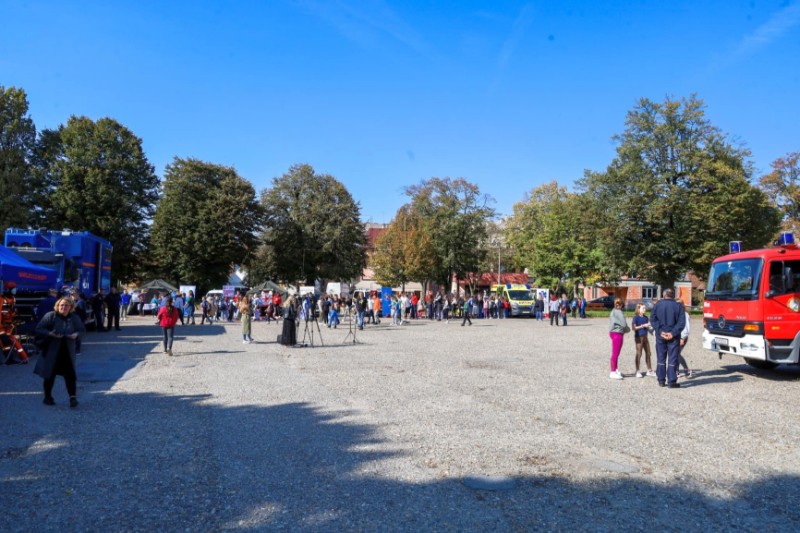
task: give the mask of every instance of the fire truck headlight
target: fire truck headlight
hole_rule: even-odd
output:
[[[758,348],[755,344],[747,343],[744,342],[740,344],[740,348],[743,350],[754,351],[758,349]]]
[[[789,309],[795,312],[796,312],[800,311],[800,301],[797,297],[793,297],[788,300],[787,305]]]

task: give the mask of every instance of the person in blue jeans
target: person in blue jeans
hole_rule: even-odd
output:
[[[338,302],[334,302],[330,307],[328,321],[328,328],[331,328],[332,325],[335,330],[340,322],[339,317],[338,306]]]
[[[362,330],[364,329],[365,314],[368,307],[368,301],[365,294],[361,292],[361,295],[357,297],[356,301],[357,321],[358,328]]]
[[[544,308],[544,302],[543,298],[541,294],[536,296],[536,300],[533,306],[536,320],[541,321],[543,320]]]

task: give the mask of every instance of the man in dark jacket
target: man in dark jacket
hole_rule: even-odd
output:
[[[105,295],[103,289],[101,289],[91,298],[91,306],[97,331],[106,331],[104,327],[104,317]]]
[[[657,366],[656,373],[659,386],[665,387],[665,383],[669,388],[678,388],[677,377],[678,357],[680,349],[680,336],[685,324],[685,312],[683,306],[674,300],[674,289],[666,289],[663,294],[663,299],[656,303],[652,310],[650,320],[656,337]]]
[[[120,329],[120,313],[121,297],[117,292],[116,287],[111,287],[110,292],[105,298],[105,302],[107,310],[108,322],[107,330],[112,330],[112,323],[114,327],[118,332]]]

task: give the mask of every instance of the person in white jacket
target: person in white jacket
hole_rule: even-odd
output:
[[[680,345],[678,359],[678,369],[683,368],[685,377],[690,379],[692,376],[692,372],[688,365],[686,360],[683,356],[682,353],[688,341],[690,333],[690,318],[689,313],[685,311],[685,325],[680,336]]]

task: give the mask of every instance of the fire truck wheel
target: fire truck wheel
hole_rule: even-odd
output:
[[[773,362],[753,359],[749,359],[745,358],[745,362],[749,365],[755,368],[764,370],[768,370],[773,369],[779,365]]]

